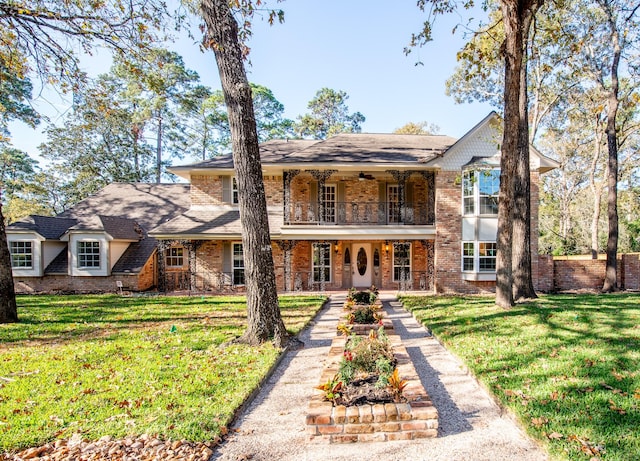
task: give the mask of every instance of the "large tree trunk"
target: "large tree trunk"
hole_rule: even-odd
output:
[[[5,323],[18,322],[18,318],[11,264],[11,259],[8,246],[4,222],[4,218],[2,214],[2,206],[0,203],[0,323]]]
[[[609,9],[608,11],[613,53],[613,58],[611,66],[611,88],[609,92],[608,101],[607,128],[606,127],[608,150],[608,220],[609,228],[607,244],[607,254],[605,278],[602,290],[604,292],[612,292],[618,289],[617,280],[618,222],[617,199],[618,167],[618,146],[616,121],[619,103],[619,85],[618,70],[621,54],[620,38],[614,20]]]
[[[526,55],[525,48],[530,23],[537,9],[544,0],[501,0],[501,6],[505,31],[504,53],[505,61],[504,116],[504,132],[501,150],[501,172],[497,244],[496,304],[506,308],[514,304],[513,290],[514,286],[513,273],[513,227],[516,181],[521,182],[522,171],[518,174],[519,165],[522,161],[521,157],[523,152],[528,153],[528,120],[522,118],[527,112],[522,110],[522,97],[526,90],[522,88],[524,59]],[[518,184],[519,193],[526,201],[526,192],[522,192],[522,184]],[[523,140],[527,143],[526,150],[522,148]],[[518,238],[525,238],[524,229],[522,235],[517,235]],[[524,189],[528,190],[525,183]]]
[[[248,317],[248,327],[241,340],[255,346],[272,339],[277,347],[283,347],[289,338],[280,313],[277,295],[265,195],[260,158],[257,131],[250,86],[245,73],[242,53],[238,37],[238,26],[229,8],[227,0],[202,0],[200,7],[207,29],[205,46],[214,49],[228,112],[232,141],[233,158],[239,193],[239,207],[242,230]]]
[[[512,237],[513,233],[512,218],[514,189],[513,184],[515,176],[516,160],[519,141],[519,100],[521,96],[520,86],[523,55],[523,37],[517,9],[517,2],[504,0],[501,2],[505,32],[505,41],[504,45],[505,61],[504,114],[504,131],[501,149],[501,160],[500,191],[498,213],[496,276],[496,305],[507,308],[514,304],[512,286],[513,279],[512,268]]]
[[[513,221],[512,248],[513,294],[514,301],[518,301],[537,297],[533,284],[531,252],[531,189],[528,112],[527,63],[527,39],[532,21],[538,6],[533,4],[522,19],[523,39],[523,63],[521,67],[520,78],[518,149],[515,172],[514,185],[514,205],[512,217]]]
[[[618,69],[622,52],[620,44],[620,38],[615,20],[608,2],[603,2],[602,8],[607,13],[609,25],[611,32],[611,46],[613,50],[613,59],[611,63],[611,88],[608,99],[609,109],[607,115],[607,139],[608,155],[607,168],[609,193],[607,195],[607,215],[609,219],[609,235],[607,239],[607,267],[605,273],[604,284],[602,288],[602,292],[611,292],[618,289],[618,278],[617,274],[618,264],[618,135],[616,125],[616,119],[618,115],[619,100],[618,96],[620,84],[618,77]]]

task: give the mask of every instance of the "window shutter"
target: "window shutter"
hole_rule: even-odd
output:
[[[309,202],[312,204],[317,204],[318,200],[318,186],[317,182],[313,181],[309,183]]]
[[[345,184],[342,182],[338,182],[337,187],[337,200],[340,204],[345,202]]]
[[[414,191],[412,182],[407,181],[405,185],[405,203],[408,205],[414,206],[414,196],[413,191]]]
[[[309,211],[312,213],[307,213],[307,216],[303,217],[304,220],[315,221],[319,219],[318,212],[319,205],[318,202],[318,186],[317,182],[313,181],[309,183]]]
[[[226,203],[231,203],[232,201],[232,192],[231,179],[233,179],[229,176],[223,176],[222,179],[222,201]]]
[[[223,273],[232,273],[232,257],[233,259],[232,250],[232,246],[230,242],[226,242],[222,244],[223,248]]]
[[[386,201],[386,193],[387,183],[383,181],[382,181],[378,183],[378,194],[379,198],[378,199],[380,203],[385,203]]]

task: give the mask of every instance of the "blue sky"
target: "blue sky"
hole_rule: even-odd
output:
[[[345,91],[349,97],[347,104],[351,112],[360,111],[366,118],[362,132],[387,133],[409,122],[429,122],[440,126],[440,133],[459,138],[492,110],[489,105],[480,103],[456,105],[451,97],[445,96],[445,81],[452,73],[456,64],[456,54],[465,42],[462,33],[451,34],[455,25],[466,21],[470,13],[439,17],[434,28],[434,41],[406,56],[403,51],[412,33],[418,31],[426,15],[416,7],[416,0],[289,0],[281,3],[269,2],[285,11],[285,23],[269,26],[265,20],[256,19],[251,44],[251,66],[247,67],[249,81],[271,88],[276,98],[285,106],[285,116],[293,119],[307,111],[307,104],[322,87]],[[183,55],[186,66],[197,71],[203,83],[217,90],[220,85],[213,52],[201,53],[193,40],[185,38],[170,47]],[[11,124],[15,145],[35,157],[37,145],[44,140],[38,132],[19,124]],[[37,104],[38,108],[49,114],[53,121],[59,120],[69,106],[54,94],[48,93]],[[109,59],[101,58],[88,61],[86,70],[93,75],[109,70]],[[414,65],[419,59],[424,65]]]

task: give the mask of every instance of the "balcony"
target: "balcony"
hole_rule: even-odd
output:
[[[401,205],[396,202],[368,202],[364,203],[350,202],[332,202],[328,203],[308,202],[293,202],[289,208],[285,208],[285,224],[290,225],[304,224],[329,225],[435,225],[435,212],[425,203],[406,203]]]

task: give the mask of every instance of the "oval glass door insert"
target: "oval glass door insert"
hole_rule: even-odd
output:
[[[367,255],[365,249],[361,247],[358,252],[357,257],[357,269],[360,276],[364,276],[366,272],[367,268]]]

